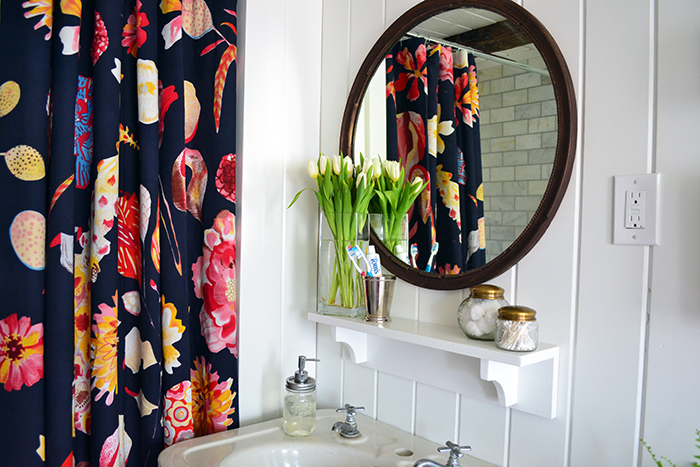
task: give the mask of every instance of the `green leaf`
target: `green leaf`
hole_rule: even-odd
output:
[[[292,201],[287,207],[287,209],[291,208],[295,203],[303,192],[307,190],[311,190],[315,192],[318,198],[319,195],[317,191],[309,187],[308,187],[299,191],[295,196]]]
[[[384,196],[388,202],[390,206],[395,207],[398,203],[398,198],[396,193],[392,191],[388,191],[383,193]]]

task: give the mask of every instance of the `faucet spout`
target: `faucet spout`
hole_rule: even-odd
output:
[[[356,424],[350,424],[343,422],[337,422],[332,426],[332,431],[337,432],[342,436],[346,438],[354,438],[359,436],[361,434],[357,428]]]
[[[443,465],[429,459],[421,459],[415,462],[414,467],[460,467],[459,458],[463,456],[463,452],[472,450],[470,446],[460,446],[450,441],[447,441],[445,446],[437,448],[437,452],[449,452],[450,454],[447,463]]]
[[[445,465],[441,464],[429,459],[420,459],[414,463],[414,467],[446,467]]]
[[[336,409],[336,412],[346,412],[347,416],[345,422],[337,422],[332,426],[332,431],[337,432],[342,436],[346,438],[356,438],[361,434],[357,427],[357,424],[355,419],[356,411],[364,410],[364,407],[354,407],[346,404],[344,408]]]
[[[350,426],[343,422],[336,422],[332,427],[332,431],[336,432],[340,432],[344,430],[347,430],[351,428]]]

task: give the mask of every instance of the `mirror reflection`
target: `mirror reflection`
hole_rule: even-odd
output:
[[[416,268],[442,274],[457,274],[483,266],[506,250],[524,230],[540,205],[551,175],[557,147],[557,108],[552,84],[542,57],[527,35],[502,16],[487,10],[463,8],[436,15],[407,32],[389,51],[374,74],[361,103],[357,119],[354,150],[356,160],[362,155],[402,161],[408,179],[418,176],[431,182],[409,212],[408,237],[403,247],[401,259]]]

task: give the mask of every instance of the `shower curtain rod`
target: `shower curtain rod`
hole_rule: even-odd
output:
[[[441,45],[467,51],[478,57],[484,58],[484,59],[514,67],[523,69],[527,71],[537,73],[544,76],[549,76],[548,70],[535,67],[497,56],[478,51],[467,46],[448,41],[433,38],[413,33],[407,33],[404,35],[411,37],[418,38]]]

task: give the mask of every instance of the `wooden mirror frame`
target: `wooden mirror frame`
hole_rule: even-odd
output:
[[[477,8],[495,12],[521,28],[534,44],[544,61],[552,81],[557,110],[557,143],[552,173],[541,202],[532,219],[515,241],[498,256],[481,267],[453,275],[430,273],[411,267],[394,256],[371,231],[371,243],[375,245],[385,268],[406,282],[424,288],[443,290],[462,289],[486,282],[510,269],[528,253],[540,239],[550,224],[561,203],[572,173],[576,149],[577,129],[577,111],[573,83],[564,58],[555,41],[545,28],[533,15],[511,0],[424,0],[401,16],[385,31],[372,48],[363,62],[353,83],[343,115],[340,140],[340,150],[342,154],[354,154],[354,139],[359,108],[371,79],[389,50],[407,32],[429,18],[446,11],[461,8]]]

